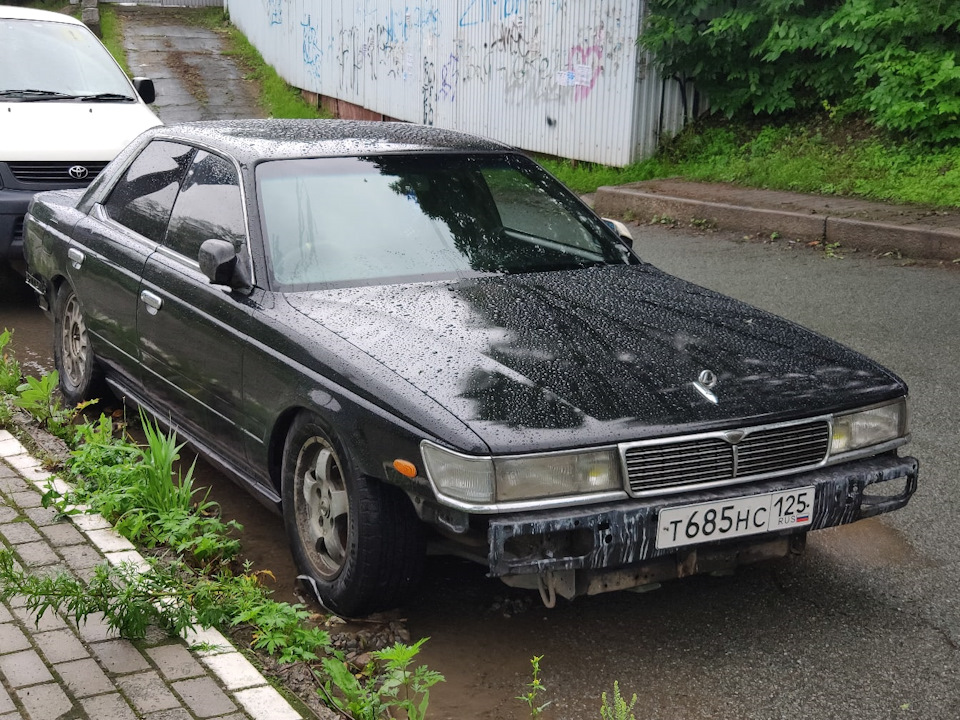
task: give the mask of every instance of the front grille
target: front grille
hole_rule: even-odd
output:
[[[62,161],[52,162],[7,162],[8,166],[17,181],[25,183],[64,184],[87,184],[97,177],[107,164],[107,162],[91,162],[87,161],[71,162]],[[70,172],[72,168],[83,168],[87,173],[85,177],[78,177]]]
[[[14,220],[12,240],[14,245],[22,244],[24,227],[24,216],[19,216]]]
[[[746,429],[738,442],[731,442],[723,434],[667,440],[661,443],[640,445],[627,448],[624,454],[630,490],[635,494],[656,490],[742,480],[816,465],[826,458],[830,437],[829,423],[824,419],[797,424]]]

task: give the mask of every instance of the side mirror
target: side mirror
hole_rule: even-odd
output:
[[[609,226],[613,231],[617,233],[621,240],[628,248],[633,249],[633,237],[626,225],[619,221],[607,218],[601,218],[603,222]]]
[[[152,79],[143,77],[134,77],[132,81],[137,92],[143,101],[148,104],[154,103],[156,96],[155,87]]]
[[[208,278],[212,284],[229,286],[230,288],[241,292],[248,293],[252,290],[252,284],[246,266],[242,263],[232,243],[218,239],[210,239],[203,242],[200,248],[198,258],[201,270]]]

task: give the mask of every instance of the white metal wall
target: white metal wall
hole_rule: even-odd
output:
[[[681,126],[683,114],[677,112],[679,97],[676,82],[663,83],[636,45],[644,3],[636,0],[225,0],[232,21],[291,85],[343,100],[395,118],[480,134],[532,151],[614,165],[625,165],[654,151],[661,127],[671,133]]]

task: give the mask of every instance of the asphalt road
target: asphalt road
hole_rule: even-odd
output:
[[[910,505],[899,512],[843,528],[812,534],[805,556],[742,570],[733,576],[693,578],[645,594],[621,593],[581,599],[545,611],[534,594],[513,590],[485,577],[481,568],[454,560],[433,559],[421,595],[405,612],[412,637],[431,637],[419,659],[448,677],[431,691],[431,718],[524,718],[530,715],[515,698],[529,679],[529,658],[543,654],[544,700],[552,700],[544,719],[599,718],[600,692],[611,693],[615,679],[626,694],[639,694],[635,717],[668,719],[905,718],[954,720],[960,716],[960,540],[957,529],[960,510],[958,431],[960,424],[960,381],[954,378],[960,354],[960,273],[954,269],[902,267],[895,261],[853,256],[834,260],[808,248],[737,242],[735,237],[651,226],[635,229],[640,256],[668,271],[782,315],[867,353],[903,376],[911,386],[913,441],[905,450],[921,459],[920,488]],[[42,367],[50,328],[43,316],[7,295],[0,303],[0,327],[16,327],[17,354]],[[257,551],[283,553],[279,521],[264,520]]]

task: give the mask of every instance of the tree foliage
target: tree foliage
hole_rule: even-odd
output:
[[[879,127],[912,135],[927,142],[960,141],[960,0],[648,0],[649,16],[639,43],[651,52],[667,74],[689,77],[709,96],[712,108],[729,116],[747,111],[762,116],[823,107],[837,113],[860,112]]]

